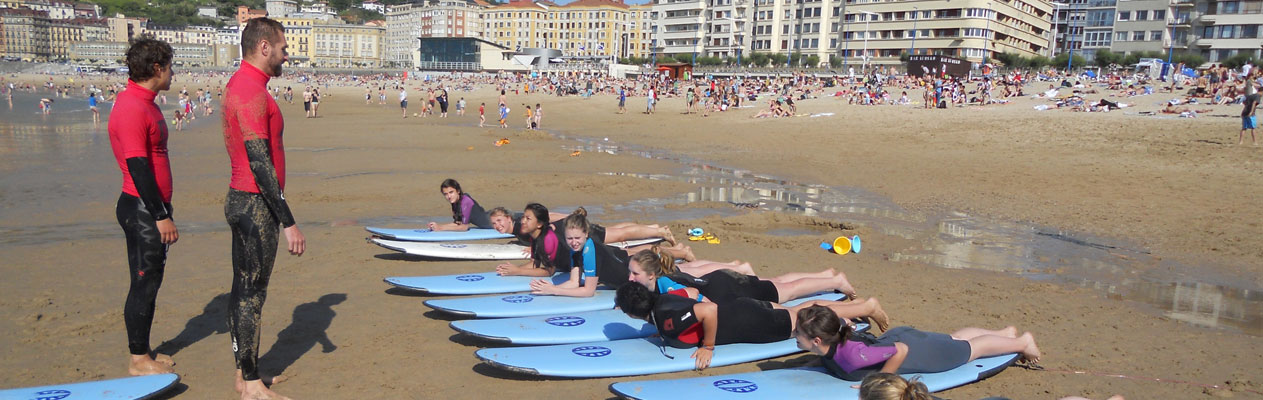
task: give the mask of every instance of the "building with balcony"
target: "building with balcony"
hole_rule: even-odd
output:
[[[1210,63],[1217,63],[1238,54],[1250,54],[1257,59],[1262,55],[1263,37],[1260,33],[1263,28],[1263,1],[1196,1],[1192,11],[1192,34],[1196,36],[1187,49],[1200,54]]]
[[[315,67],[328,68],[360,68],[367,67],[372,68],[381,67],[385,50],[385,28],[376,26],[343,24],[314,24],[311,29],[313,43],[312,50],[311,65]]]
[[[1013,0],[1006,1],[972,0],[930,0],[926,1],[910,1],[855,3],[847,4],[838,11],[842,14],[838,48],[846,64],[899,64],[902,53],[951,56],[977,63],[989,60],[999,53],[1008,53],[1028,57],[1048,54],[1053,6],[1043,1]]]
[[[583,57],[642,57],[648,54],[653,27],[651,6],[645,5],[628,5],[618,0],[578,0],[565,5],[559,5],[544,1],[519,0],[486,9],[482,14],[484,36],[489,41],[515,50],[533,48],[559,50],[564,56]]]
[[[481,19],[482,12],[489,4],[481,0],[436,0],[399,4],[386,7],[386,43],[385,62],[389,65],[399,67],[411,67],[422,37],[482,37],[484,25]]]
[[[281,18],[274,18],[284,26],[284,34],[289,49],[290,59],[290,63],[296,66],[308,66],[313,56],[313,48],[312,26],[319,23],[325,23],[321,20],[301,18],[279,17]]]
[[[800,53],[804,55],[815,55],[819,63],[827,63],[830,55],[847,50],[838,46],[840,42],[841,20],[843,16],[842,2],[835,0],[810,0],[799,2],[791,0],[754,0],[752,12],[754,17],[753,32],[754,39],[750,47],[750,51],[778,54]],[[889,21],[904,20],[902,15],[896,17],[892,14]],[[867,14],[852,14],[853,23],[855,18],[864,18]],[[913,18],[910,13],[906,18]]]
[[[274,19],[284,17],[299,11],[298,2],[295,0],[266,0],[265,5],[267,16]]]
[[[706,0],[655,0],[652,6],[653,28],[651,34],[653,42],[651,48],[655,54],[668,55],[679,55],[684,54],[705,55],[706,23],[708,5]]]
[[[51,20],[49,30],[49,42],[50,48],[49,55],[49,59],[55,61],[68,60],[69,56],[68,47],[72,43],[84,41],[84,27],[82,23],[75,20]]]
[[[1112,42],[1110,47],[1111,51],[1119,53],[1131,53],[1144,51],[1153,52],[1165,52],[1172,41],[1169,25],[1171,6],[1171,0],[1131,0],[1129,1],[1120,1],[1117,6],[1117,13],[1114,21]],[[1183,40],[1187,40],[1186,34]]]
[[[29,9],[0,8],[0,33],[4,38],[3,56],[17,57],[25,61],[35,61],[39,62],[48,61],[51,56],[50,32],[51,22],[47,12]]]

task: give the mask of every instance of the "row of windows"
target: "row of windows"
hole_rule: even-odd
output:
[[[1118,31],[1114,32],[1114,42],[1137,41],[1145,41],[1147,36],[1149,41],[1161,41],[1163,38],[1163,31],[1160,30],[1147,31]],[[1095,32],[1087,34],[1091,37]]]
[[[1259,31],[1260,25],[1222,25],[1218,26],[1208,26],[1203,28],[1203,33],[1202,37],[1208,39],[1234,39],[1241,38],[1250,39],[1259,38]]]
[[[1160,21],[1165,19],[1166,10],[1158,9],[1160,10],[1145,10],[1123,11],[1118,11],[1117,16],[1117,21],[1144,21],[1149,20]]]

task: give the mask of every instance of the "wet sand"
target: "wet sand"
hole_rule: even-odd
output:
[[[680,115],[682,100],[666,99],[657,116],[636,114],[644,98],[629,98],[629,115],[614,115],[616,99],[510,95],[512,127],[521,125],[521,103],[545,103],[544,127],[559,133],[635,145],[801,182],[860,187],[882,195],[916,216],[958,211],[1132,242],[1159,262],[1138,266],[1117,255],[1125,277],[1180,265],[1203,281],[1258,289],[1263,247],[1252,240],[1261,214],[1256,206],[1263,149],[1235,146],[1237,118],[1170,119],[1031,110],[1032,99],[1005,106],[943,110],[847,106],[832,98],[800,102],[801,113],[836,112],[835,117],[749,120],[758,107],[706,117]],[[682,166],[671,161],[587,151],[570,157],[572,142],[518,129],[476,128],[478,102],[496,103],[491,90],[451,95],[468,99],[470,115],[446,119],[399,118],[397,104],[364,105],[360,88],[334,89],[322,101],[322,118],[302,119],[301,104],[284,104],[289,170],[287,198],[309,242],[309,253],[299,258],[279,254],[263,321],[262,371],[292,376],[275,390],[299,398],[474,398],[510,392],[523,397],[606,398],[610,382],[719,374],[801,365],[812,358],[802,355],[703,371],[616,379],[540,380],[480,366],[472,352],[484,344],[455,335],[444,318],[420,304],[426,297],[390,290],[381,277],[488,271],[496,263],[419,261],[363,242],[365,221],[403,222],[450,213],[436,189],[442,179],[453,176],[484,205],[517,208],[533,200],[561,210],[583,205],[642,222],[661,221],[620,205],[698,190],[698,184],[633,176],[678,174]],[[880,226],[785,214],[710,202],[685,207],[724,209],[722,215],[670,222],[677,236],[699,225],[723,238],[721,245],[692,243],[700,258],[749,260],[763,276],[835,267],[847,273],[862,295],[879,297],[895,324],[946,332],[965,326],[1000,327],[1011,324],[1035,334],[1044,353],[1046,372],[1012,368],[984,382],[945,392],[949,398],[1034,398],[1121,393],[1131,398],[1189,398],[1222,393],[1192,385],[1069,374],[1060,371],[1093,371],[1212,384],[1230,383],[1234,397],[1259,398],[1262,359],[1257,338],[1235,329],[1209,329],[1176,321],[1183,317],[1139,301],[1110,299],[1109,290],[1033,280],[1002,272],[946,268],[899,256],[924,245],[924,239],[890,234]],[[11,166],[3,188],[4,280],[0,285],[1,388],[114,377],[126,374],[121,307],[127,286],[122,238],[112,215],[119,177],[102,132],[86,136],[61,171],[31,171]],[[173,355],[182,378],[181,398],[231,398],[232,360],[224,323],[231,268],[221,206],[229,173],[216,115],[172,136],[176,218],[183,235],[171,251],[153,335],[158,350]],[[841,234],[864,236],[864,252],[842,256],[821,252],[815,244]],[[1256,300],[1244,306],[1242,323],[1258,328],[1261,313]],[[49,151],[28,136],[7,136],[26,152]],[[1216,106],[1217,114],[1237,115],[1240,106]],[[411,89],[412,112],[419,111],[419,92]],[[491,145],[502,136],[512,141],[505,147]],[[1159,103],[1157,95],[1138,98],[1143,103]]]

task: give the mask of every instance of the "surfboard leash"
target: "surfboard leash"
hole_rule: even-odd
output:
[[[1181,384],[1206,388],[1232,390],[1224,385],[1210,384],[1173,379],[1153,377],[1134,376],[1112,373],[1107,373],[1091,371],[1083,371],[1064,369],[1058,369],[1038,367],[1036,368],[1026,368],[1035,371],[1040,371],[1064,373],[1079,375],[1087,375],[1103,377],[1128,379]],[[1244,391],[1263,395],[1263,391],[1245,388]]]

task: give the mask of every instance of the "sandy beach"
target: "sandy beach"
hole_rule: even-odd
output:
[[[724,374],[807,364],[813,357],[804,354],[702,371],[611,379],[540,379],[503,372],[479,363],[472,353],[486,344],[455,334],[445,317],[420,304],[428,297],[390,289],[382,277],[492,271],[495,262],[423,261],[366,243],[364,225],[412,226],[451,215],[437,188],[442,179],[455,178],[485,206],[518,210],[532,200],[562,211],[581,206],[598,210],[597,222],[668,223],[678,238],[691,227],[704,227],[724,240],[719,244],[690,243],[701,259],[750,261],[761,275],[836,268],[847,273],[861,295],[879,298],[895,324],[945,332],[967,326],[998,328],[1010,325],[1033,332],[1044,352],[1043,371],[1013,368],[985,381],[944,392],[946,398],[1050,399],[1065,396],[1148,398],[1263,398],[1263,352],[1257,351],[1263,331],[1263,243],[1259,243],[1263,147],[1236,146],[1240,106],[1214,106],[1211,115],[1190,119],[1133,115],[1160,108],[1161,94],[1132,98],[1133,107],[1104,114],[1031,109],[1046,100],[1020,99],[1006,105],[929,110],[908,106],[856,106],[834,97],[801,101],[799,114],[836,113],[818,118],[750,119],[766,103],[704,117],[685,114],[682,98],[665,98],[655,115],[642,115],[643,97],[628,98],[629,114],[616,115],[616,99],[509,94],[511,129],[477,128],[477,104],[487,102],[490,121],[497,97],[491,88],[450,94],[469,103],[466,116],[402,119],[389,89],[387,105],[364,104],[362,87],[331,88],[323,98],[320,118],[303,118],[301,103],[286,104],[287,198],[308,240],[308,255],[279,255],[263,317],[261,371],[290,377],[273,389],[298,399],[548,397],[609,399],[611,382]],[[50,170],[9,161],[0,193],[5,278],[0,285],[0,388],[125,376],[126,370],[122,307],[127,288],[124,242],[113,213],[120,178],[103,127],[73,134],[71,150],[33,134],[0,131],[1,153],[23,160],[48,152],[63,155]],[[173,398],[233,398],[230,341],[225,333],[231,265],[222,205],[230,171],[216,114],[171,135],[175,217],[182,236],[171,249],[153,332],[156,351],[173,355],[182,380]],[[889,213],[847,219],[734,205],[709,191],[714,181],[687,178],[725,176],[710,166],[742,171],[731,179],[778,187],[857,188],[891,204]],[[1007,251],[1002,240],[950,231],[960,219],[1060,233],[1097,245],[1062,253],[1024,252],[1003,259],[1067,267],[1026,273],[1007,268],[947,268],[934,244],[945,240],[992,254]],[[837,256],[816,246],[840,235],[862,235],[864,252]],[[1205,322],[1205,309],[1178,310],[1184,288],[1199,288],[1193,297],[1223,302]],[[521,103],[545,105],[544,131],[521,130]],[[411,83],[413,112],[420,110],[422,84]],[[767,203],[793,208],[809,201],[790,197]],[[903,235],[888,220],[919,228]],[[645,200],[697,197],[686,204]],[[966,252],[963,265],[988,264]],[[1169,380],[1120,379],[1098,373]]]

